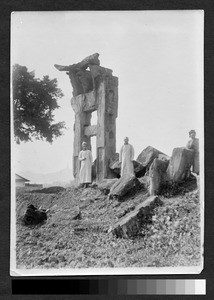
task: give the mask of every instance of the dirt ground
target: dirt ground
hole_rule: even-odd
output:
[[[199,194],[194,183],[184,185],[182,190],[177,189],[178,194],[169,193],[159,198],[163,201],[163,206],[155,208],[151,223],[142,228],[142,234],[134,239],[123,239],[114,237],[108,230],[113,224],[147,198],[147,192],[142,189],[125,201],[109,200],[107,195],[96,188],[79,189],[75,188],[59,189],[55,188],[44,191],[31,192],[23,190],[17,191],[16,200],[16,211],[17,215],[16,226],[17,233],[16,252],[17,268],[31,269],[36,268],[59,268],[138,267],[191,266],[200,265],[201,253],[201,246],[200,207]],[[49,209],[47,220],[43,224],[26,226],[22,223],[22,218],[28,204],[32,204],[37,207]],[[72,219],[80,210],[82,219],[76,220]]]

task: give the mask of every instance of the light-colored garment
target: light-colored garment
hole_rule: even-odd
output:
[[[132,145],[128,144],[124,144],[121,148],[119,157],[119,161],[122,163],[121,166],[121,177],[126,174],[133,174],[134,176],[134,168],[133,164],[134,154],[134,149]]]
[[[92,154],[90,150],[81,150],[79,154],[79,159],[81,162],[81,166],[79,174],[79,183],[90,183],[91,181],[92,161],[93,162]],[[82,159],[87,158],[84,160]]]
[[[192,168],[192,172],[198,174],[199,174],[199,168],[200,170],[199,163],[199,139],[195,138],[194,140],[189,140],[186,147],[189,149],[193,150],[194,151],[194,155]]]

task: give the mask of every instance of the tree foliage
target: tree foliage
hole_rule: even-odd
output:
[[[62,135],[62,129],[66,127],[64,122],[54,123],[54,110],[59,108],[57,100],[63,96],[62,90],[57,87],[57,79],[50,79],[49,76],[44,76],[42,80],[35,77],[34,72],[29,72],[27,67],[16,64],[13,67],[12,77],[13,97],[14,123],[14,134],[18,143],[21,141],[32,141],[32,138],[45,140],[51,143],[53,139]]]

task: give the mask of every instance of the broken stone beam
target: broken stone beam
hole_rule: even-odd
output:
[[[152,220],[151,219],[153,211],[154,208],[163,204],[163,202],[156,196],[151,196],[148,198],[143,202],[138,205],[133,211],[126,215],[114,224],[112,228],[110,228],[108,232],[113,234],[117,237],[124,238],[132,238],[138,235],[142,232],[142,224],[147,223]]]
[[[96,136],[97,132],[97,125],[92,125],[85,127],[85,135],[89,137],[92,136]]]
[[[135,175],[130,174],[126,174],[116,181],[114,185],[112,187],[110,191],[109,198],[116,198],[119,200],[120,200],[128,194],[135,191],[140,189],[141,187],[141,185],[137,178],[136,179]]]
[[[89,68],[91,72],[93,78],[97,78],[95,77],[100,76],[104,74],[110,76],[112,75],[113,71],[110,69],[106,68],[96,65],[89,65]]]
[[[78,64],[79,67],[82,68],[87,68],[89,64],[92,65],[100,65],[100,62],[98,56],[99,58],[99,54],[97,53],[95,53],[85,58],[79,63]]]
[[[99,67],[100,63],[99,58],[98,59],[99,55],[98,53],[95,53],[85,58],[80,62],[76,64],[67,66],[64,66],[56,64],[53,66],[60,71],[68,71],[66,72],[72,71],[70,70],[74,68],[78,68],[87,69],[89,65],[98,65]]]

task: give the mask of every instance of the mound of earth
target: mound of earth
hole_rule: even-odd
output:
[[[155,266],[159,267],[170,266],[194,266],[200,264],[201,254],[200,227],[200,204],[198,191],[189,189],[182,195],[178,195],[168,198],[160,195],[163,205],[155,208],[151,223],[146,225],[146,230],[142,227],[142,234],[133,239],[116,238],[113,234],[108,233],[109,228],[122,217],[130,212],[139,204],[147,199],[146,191],[142,190],[122,202],[115,199],[111,200],[104,192],[97,188],[68,188],[56,193],[45,193],[37,192],[31,193],[24,191],[17,193],[16,200],[17,224],[16,228],[17,232],[16,249],[17,268],[61,268],[116,267],[142,267]],[[49,209],[47,221],[41,225],[29,226],[24,226],[21,220],[28,204],[45,209]],[[79,213],[81,217],[76,219],[73,217]]]
[[[40,189],[32,190],[31,193],[37,193],[52,194],[59,193],[65,190],[66,189],[60,186],[54,186],[52,187]]]

